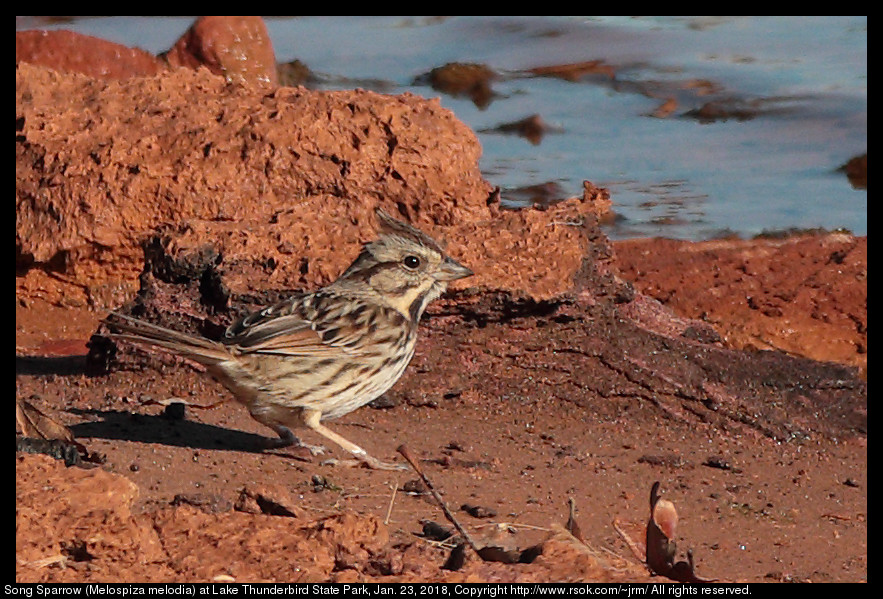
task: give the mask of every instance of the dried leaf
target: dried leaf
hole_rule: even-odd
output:
[[[16,419],[24,437],[49,440],[56,439],[74,443],[74,436],[67,427],[51,417],[43,413],[31,404],[23,399],[16,399]]]
[[[446,527],[436,522],[428,520],[424,520],[421,522],[422,526],[422,535],[426,538],[437,541],[445,541],[455,534],[453,528]]]
[[[673,503],[665,499],[659,499],[653,510],[653,519],[666,538],[671,539],[675,538],[678,521],[678,515]]]
[[[467,543],[462,542],[453,547],[448,558],[442,567],[443,569],[456,571],[462,568],[465,562],[466,556],[466,551]]]
[[[647,564],[653,573],[667,575],[673,567],[676,550],[676,544],[672,539],[677,520],[677,515],[672,502],[660,499],[658,493],[659,483],[658,481],[652,486],[650,502],[651,506],[650,519],[647,526],[646,541],[646,552]],[[669,506],[663,505],[657,521],[657,506],[661,501],[665,501]],[[660,527],[659,519],[666,525],[666,530]]]
[[[711,582],[715,579],[702,579],[695,575],[692,550],[687,552],[687,561],[682,561],[675,563],[676,543],[672,540],[676,533],[678,518],[677,512],[672,502],[660,498],[659,491],[660,484],[657,480],[652,486],[650,496],[650,516],[647,527],[646,540],[646,553],[647,565],[653,573],[665,576],[680,582],[689,582],[694,583]]]

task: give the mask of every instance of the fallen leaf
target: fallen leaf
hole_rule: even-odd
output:
[[[702,579],[695,575],[692,550],[687,550],[687,561],[675,562],[676,544],[673,539],[676,534],[678,515],[673,503],[660,497],[659,492],[660,482],[653,483],[650,494],[650,517],[647,525],[646,540],[646,560],[647,565],[653,573],[665,576],[677,581],[694,583],[711,582],[716,579]]]
[[[50,440],[57,439],[69,442],[74,442],[74,436],[66,426],[42,412],[25,400],[16,398],[16,420],[24,437]]]

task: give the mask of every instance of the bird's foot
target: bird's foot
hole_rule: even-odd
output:
[[[286,428],[280,434],[279,438],[266,438],[265,445],[265,449],[277,449],[290,447],[294,449],[300,449],[308,451],[311,456],[317,456],[326,453],[326,447],[319,445],[312,445],[304,443]]]

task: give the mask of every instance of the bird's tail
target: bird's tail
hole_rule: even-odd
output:
[[[111,332],[110,336],[115,339],[120,339],[137,344],[162,348],[207,366],[215,365],[223,361],[230,359],[231,355],[228,349],[221,343],[179,332],[115,312],[111,312],[112,320],[107,321],[107,325],[119,332]]]

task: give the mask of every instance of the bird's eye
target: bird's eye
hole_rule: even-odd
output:
[[[413,270],[420,266],[420,260],[417,256],[411,255],[407,255],[403,260],[403,264],[408,268]]]

